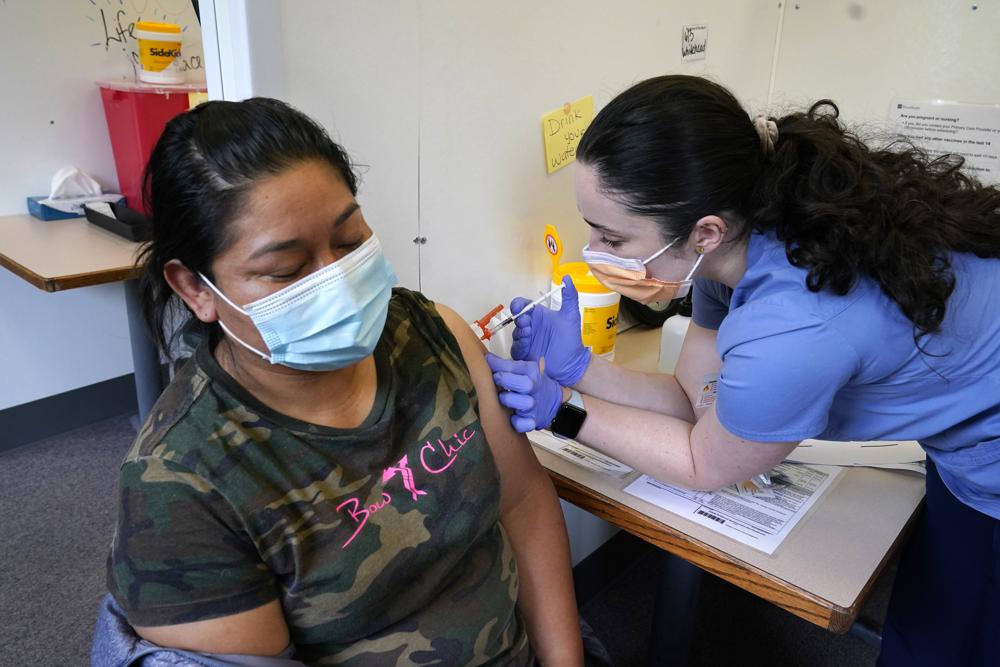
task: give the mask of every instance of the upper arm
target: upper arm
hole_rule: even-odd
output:
[[[490,369],[485,360],[486,350],[469,326],[455,311],[438,303],[436,307],[458,342],[477,393],[481,420],[501,477],[501,513],[506,514],[540,486],[551,488],[551,483],[536,457],[526,437],[512,429],[507,411],[500,405]]]
[[[717,379],[722,363],[717,346],[718,330],[729,311],[732,289],[718,282],[705,279],[696,279],[692,295],[692,316],[677,362],[674,375],[689,400],[696,419],[705,414],[706,406],[698,407],[699,400],[707,383]]]
[[[135,627],[136,633],[143,638],[165,648],[174,648],[203,653],[229,653],[264,656],[277,656],[287,648],[290,642],[290,636],[280,602],[274,600],[257,608],[224,617],[169,626]]]
[[[144,637],[170,648],[188,648],[204,652],[223,652],[237,645],[247,650],[233,651],[279,653],[288,643],[288,631],[281,614],[273,575],[264,563],[236,511],[208,480],[169,460],[153,457],[143,457],[124,463],[119,477],[120,497],[117,523],[109,562],[108,585],[132,626]],[[248,620],[253,622],[266,617],[269,632],[257,632],[254,624],[247,633],[239,631]]]
[[[692,321],[688,327],[675,370],[675,377],[690,401],[695,417],[699,418],[705,413],[706,407],[698,407],[699,398],[706,383],[717,378],[722,364],[717,349],[717,331],[703,327]]]
[[[781,462],[801,440],[818,435],[826,429],[836,393],[848,382],[858,365],[857,355],[841,336],[823,320],[770,304],[744,307],[735,319],[728,320],[717,340],[722,359],[715,404],[701,415],[691,434],[691,447],[697,476],[704,487],[717,487],[744,480]],[[694,330],[696,339],[705,333]]]
[[[695,478],[700,489],[714,490],[750,479],[755,475],[769,470],[783,461],[799,443],[798,441],[756,441],[742,438],[729,432],[718,420],[715,405],[706,410],[692,430],[690,439]]]

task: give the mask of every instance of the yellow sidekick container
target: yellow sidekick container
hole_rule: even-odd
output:
[[[135,24],[135,34],[138,44],[140,70],[139,79],[144,82],[159,84],[183,84],[186,78],[181,68],[182,52],[182,28],[176,24],[145,21],[141,21]]]
[[[561,263],[562,244],[553,226],[548,225],[545,232],[545,244],[553,263],[552,288],[560,286],[565,275],[570,275],[578,291],[582,341],[593,353],[609,360],[613,360],[619,313],[620,294],[606,288],[591,273],[588,266],[583,261]],[[554,309],[560,309],[562,302],[562,292],[558,291],[552,295],[549,306]]]

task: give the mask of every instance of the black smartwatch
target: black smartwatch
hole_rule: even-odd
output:
[[[571,389],[569,399],[561,405],[549,429],[553,434],[571,439],[575,438],[579,432],[587,416],[582,396],[578,391]]]

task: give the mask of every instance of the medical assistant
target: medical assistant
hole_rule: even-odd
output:
[[[749,238],[746,273],[734,289],[709,280],[695,280],[693,321],[700,326],[718,330],[717,347],[723,363],[718,385],[716,408],[720,423],[733,434],[754,441],[796,441],[808,438],[832,440],[919,440],[947,488],[962,503],[995,519],[1000,519],[1000,261],[958,253],[950,255],[955,285],[940,332],[914,340],[914,326],[874,280],[862,277],[846,296],[806,289],[807,270],[790,265],[783,244],[772,233],[754,234]]]

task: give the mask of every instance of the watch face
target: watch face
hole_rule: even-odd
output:
[[[571,439],[576,437],[586,418],[587,414],[585,410],[581,408],[564,402],[560,407],[550,429],[555,434]]]

